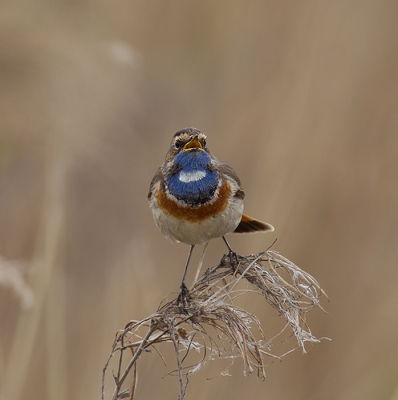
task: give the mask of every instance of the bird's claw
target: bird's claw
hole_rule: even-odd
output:
[[[222,261],[224,262],[222,263],[226,263],[230,264],[230,265],[234,271],[238,268],[240,262],[239,259],[239,255],[235,252],[231,250],[230,250],[228,254],[225,254]]]
[[[189,291],[185,284],[186,283],[182,283],[180,287],[180,291],[178,296],[177,299],[177,305],[181,304],[181,308],[185,311],[186,307],[186,300],[190,298]]]

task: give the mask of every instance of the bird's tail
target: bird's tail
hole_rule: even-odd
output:
[[[251,233],[263,231],[264,232],[270,232],[274,231],[274,227],[273,226],[269,224],[252,218],[244,214],[242,214],[241,220],[239,224],[235,230],[234,233]]]

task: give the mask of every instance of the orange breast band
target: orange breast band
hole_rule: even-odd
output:
[[[201,222],[210,218],[214,215],[220,214],[227,208],[230,196],[231,196],[232,192],[230,184],[226,181],[219,189],[217,200],[210,204],[204,204],[198,207],[183,207],[174,201],[167,197],[166,193],[162,190],[158,190],[156,197],[159,206],[162,211],[179,219],[183,219],[192,222]]]

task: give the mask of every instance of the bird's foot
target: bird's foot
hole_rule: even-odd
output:
[[[235,252],[231,250],[230,250],[228,254],[225,254],[222,261],[230,265],[234,272],[236,271],[238,267],[240,262],[239,259],[240,256]]]
[[[239,256],[236,252],[232,251],[229,252],[229,257],[231,265],[235,266],[233,267],[236,268],[239,264]]]
[[[228,254],[229,258],[229,264],[235,273],[239,265],[239,255],[235,252],[233,251],[226,238],[223,235],[223,239],[228,248],[229,252]],[[225,261],[226,254],[223,258],[223,261]]]
[[[186,307],[187,301],[188,299],[189,301],[190,297],[189,291],[184,282],[180,286],[180,290],[179,294],[177,298],[177,305],[180,305],[181,303],[181,309],[184,311],[186,311]]]

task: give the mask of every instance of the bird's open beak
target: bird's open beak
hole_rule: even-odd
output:
[[[183,150],[188,151],[192,150],[193,149],[203,149],[203,147],[199,140],[197,135],[195,135],[183,148]]]

